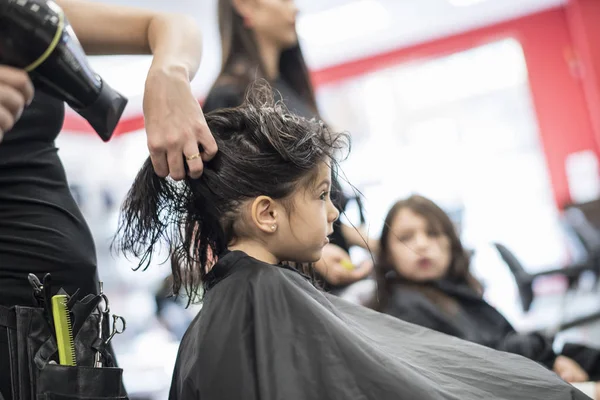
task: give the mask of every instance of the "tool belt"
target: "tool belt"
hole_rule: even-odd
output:
[[[113,325],[113,335],[109,334],[110,327],[108,302],[105,295],[89,294],[79,300],[78,292],[68,297],[67,305],[71,320],[70,332],[73,338],[76,366],[60,365],[51,302],[51,275],[45,275],[43,286],[35,275],[30,273],[29,277],[37,307],[14,306],[9,308],[0,306],[0,329],[5,329],[7,333],[12,392],[12,400],[128,400],[122,384],[122,369],[117,368],[112,357],[107,349],[107,342],[114,334],[116,329]],[[124,320],[120,317],[116,318],[121,318],[122,328],[115,333],[121,333],[124,328]]]

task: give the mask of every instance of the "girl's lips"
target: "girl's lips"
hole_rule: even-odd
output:
[[[432,260],[428,258],[420,258],[418,262],[418,266],[421,268],[426,269],[430,268],[432,265]]]

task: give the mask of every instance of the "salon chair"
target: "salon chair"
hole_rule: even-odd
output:
[[[528,312],[531,308],[535,295],[533,289],[533,284],[536,279],[554,275],[558,275],[566,277],[568,281],[568,291],[575,288],[582,274],[589,271],[596,272],[597,270],[595,263],[588,259],[584,262],[571,264],[562,268],[552,269],[534,273],[527,272],[516,256],[505,246],[499,243],[493,243],[502,258],[509,268],[516,282],[523,311]],[[578,326],[587,324],[595,321],[600,320],[600,310],[591,314],[565,321],[562,317],[560,323],[551,329],[555,332],[560,332]]]
[[[587,255],[587,257],[595,266],[596,284],[600,279],[600,199],[583,203],[576,203],[565,206],[563,214],[563,220],[567,229],[574,233]]]

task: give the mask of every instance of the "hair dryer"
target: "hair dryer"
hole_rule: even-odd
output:
[[[0,0],[0,63],[24,69],[28,72],[35,87],[65,102],[79,114],[87,120],[105,142],[110,139],[127,103],[127,99],[104,82],[101,77],[92,70],[86,60],[86,56],[61,8],[51,0]]]

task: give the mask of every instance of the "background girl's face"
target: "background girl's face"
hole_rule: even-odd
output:
[[[406,207],[399,210],[391,222],[388,240],[388,261],[398,274],[405,279],[416,282],[423,282],[441,279],[447,274],[452,259],[450,239],[442,230],[441,225],[432,224],[423,216]]]
[[[267,40],[283,50],[297,45],[298,41],[296,30],[296,18],[298,11],[293,0],[255,0],[248,16],[250,27],[262,40]]]

